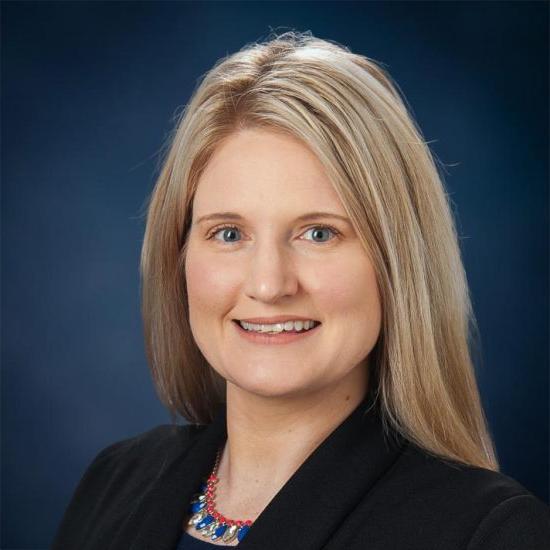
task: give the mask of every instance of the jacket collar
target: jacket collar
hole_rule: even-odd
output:
[[[370,390],[363,400],[311,454],[275,496],[255,521],[246,536],[238,545],[243,550],[279,550],[283,548],[292,548],[298,531],[307,530],[308,537],[300,537],[302,550],[318,550],[324,546],[347,516],[397,458],[406,441],[394,431],[385,432],[377,404]],[[144,500],[140,523],[131,550],[173,550],[181,533],[191,499],[198,489],[201,481],[207,478],[213,467],[217,451],[227,436],[226,414],[224,404],[218,410],[213,422],[205,427],[192,429],[196,432],[191,446],[180,446],[171,457],[165,457],[168,463],[156,485]]]

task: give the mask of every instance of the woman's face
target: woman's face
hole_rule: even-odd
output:
[[[263,396],[295,396],[347,384],[348,388],[364,382],[367,357],[377,340],[381,324],[381,305],[373,267],[319,161],[307,147],[295,138],[263,129],[247,129],[232,135],[219,146],[199,180],[194,202],[185,268],[191,329],[198,346],[212,367],[224,378],[244,391]],[[260,335],[253,341],[234,320],[273,316],[300,317],[321,322],[311,331],[284,343],[279,336]],[[309,219],[299,218],[315,212],[330,213],[345,219],[316,214]],[[214,214],[220,217],[201,220]]]

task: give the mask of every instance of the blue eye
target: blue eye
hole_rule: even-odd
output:
[[[207,238],[209,239],[220,240],[215,238],[217,234],[223,231],[228,231],[222,234],[228,236],[236,234],[234,233],[240,231],[236,226],[226,225],[227,226],[217,227],[212,230]],[[322,231],[327,231],[332,233],[336,237],[340,235],[340,232],[332,226],[322,225],[317,225],[319,226],[314,226],[306,230],[305,233],[313,231],[315,235],[322,235]],[[324,244],[329,242],[334,239],[330,239],[323,241],[312,241],[318,244]],[[226,243],[234,243],[239,242],[234,240],[225,241],[222,236],[221,242]]]
[[[217,234],[221,232],[221,231],[230,230],[232,234],[233,233],[238,230],[236,227],[232,226],[224,226],[213,231],[213,232],[209,238],[213,238]],[[223,241],[222,239],[222,242],[236,242],[234,241]],[[225,234],[231,233],[230,232],[228,231],[229,232]]]
[[[314,233],[312,234],[318,234],[316,235],[322,234],[323,231],[327,231],[337,235],[338,233],[335,229],[330,227],[331,226],[316,226],[314,227],[309,229],[305,232],[313,231]],[[324,242],[329,242],[327,241],[313,241],[316,242],[321,242],[321,244]]]

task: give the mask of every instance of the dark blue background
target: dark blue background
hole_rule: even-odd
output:
[[[548,502],[548,4],[544,2],[241,2],[2,3],[2,477],[2,548],[44,548],[49,544],[63,512],[88,462],[105,445],[170,420],[155,395],[145,360],[139,306],[139,254],[144,230],[143,205],[153,186],[158,155],[176,114],[187,101],[198,79],[220,57],[268,34],[270,30],[311,30],[315,36],[332,39],[386,64],[408,98],[424,134],[446,169],[446,182],[457,216],[463,254],[482,337],[482,361],[478,366],[481,392],[504,472]]]

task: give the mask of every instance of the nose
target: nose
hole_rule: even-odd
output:
[[[271,242],[257,245],[251,253],[251,257],[245,285],[245,292],[248,297],[267,303],[275,303],[283,297],[293,295],[297,292],[298,280],[293,260],[284,248]]]

